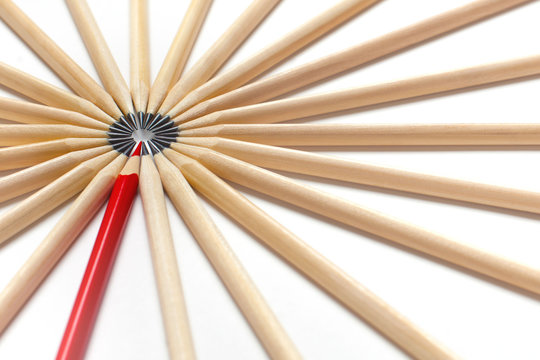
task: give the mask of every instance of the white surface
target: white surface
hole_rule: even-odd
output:
[[[540,359],[540,298],[455,268],[249,191],[249,198],[425,330],[466,359]],[[212,207],[208,209],[299,349],[307,359],[404,359],[404,354]],[[537,267],[540,250],[540,216],[484,207],[304,177],[294,177],[306,183],[491,252]],[[540,53],[540,2],[535,2],[303,91],[311,94]],[[167,359],[167,354],[145,232],[141,202],[137,199],[88,352],[87,359]],[[200,359],[265,359],[265,353],[170,203],[170,215],[196,349]],[[540,84],[539,78],[320,118],[318,122],[507,122],[538,121]],[[101,219],[102,210],[0,338],[0,359],[50,359],[54,358]],[[416,149],[405,151],[390,149],[326,151],[331,154],[408,169],[540,191],[539,148],[503,149]],[[312,60],[468,2],[464,0],[444,1],[420,0],[385,0],[277,68],[281,70]],[[227,64],[235,64],[329,6],[336,1],[285,0],[276,9]],[[90,74],[97,77],[63,1],[15,1]],[[128,1],[89,0],[90,5],[126,78],[129,64]],[[66,205],[0,248],[0,288],[4,287],[65,210]],[[155,76],[189,1],[151,0],[151,33],[152,71]],[[189,67],[248,4],[249,0],[215,0],[189,62]],[[0,24],[1,60],[58,85],[63,85],[9,29]],[[22,199],[0,205],[2,212]]]

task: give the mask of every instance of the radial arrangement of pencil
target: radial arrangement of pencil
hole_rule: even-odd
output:
[[[540,145],[539,123],[458,121],[450,123],[315,123],[314,117],[331,117],[335,112],[347,111],[353,114],[371,106],[386,107],[403,100],[420,102],[431,96],[527,80],[540,75],[540,54],[535,54],[434,73],[307,95],[290,96],[286,94],[327,80],[511,10],[533,0],[477,0],[281,72],[268,73],[350,21],[389,0],[329,0],[327,8],[306,21],[288,26],[290,30],[252,55],[239,59],[242,47],[280,4],[281,0],[253,0],[235,16],[230,16],[216,39],[198,58],[191,56],[215,6],[212,0],[191,0],[178,20],[177,30],[153,80],[150,74],[152,19],[148,0],[129,0],[129,82],[125,78],[87,0],[66,0],[67,8],[99,79],[94,79],[31,18],[11,0],[0,0],[0,18],[70,90],[66,90],[0,61],[0,85],[23,98],[0,97],[0,118],[9,121],[0,125],[0,170],[10,172],[0,177],[0,204],[26,196],[0,213],[0,252],[6,251],[19,234],[73,198],[65,214],[32,253],[0,293],[0,337],[108,199],[108,207],[78,295],[56,357],[63,360],[84,357],[137,187],[140,191],[147,232],[148,245],[162,318],[164,342],[170,359],[196,359],[198,338],[204,336],[190,322],[197,314],[190,311],[189,296],[183,287],[182,256],[176,257],[174,229],[167,211],[175,209],[270,359],[301,359],[304,352],[254,280],[201,200],[200,195],[302,275],[407,355],[417,359],[455,359],[460,354],[408,316],[331,261],[247,198],[232,183],[333,222],[380,238],[402,250],[421,254],[431,260],[535,298],[540,296],[540,267],[535,268],[400,219],[302,183],[287,174],[299,174],[315,181],[322,179],[426,196],[435,201],[451,200],[460,205],[482,205],[487,210],[511,210],[526,216],[540,215],[540,192],[524,190],[319,154],[310,147],[359,147],[445,147],[448,151],[465,146],[480,149],[486,146],[508,147]],[[228,60],[237,62],[226,68]]]

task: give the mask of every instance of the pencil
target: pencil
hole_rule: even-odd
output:
[[[540,213],[540,193],[517,189],[415,172],[382,166],[308,152],[284,148],[220,138],[179,138],[183,144],[202,146],[249,163],[265,168],[320,177],[324,178],[425,195],[528,212]]]
[[[185,15],[154,82],[152,85],[148,101],[148,112],[155,114],[169,91],[180,78],[203,23],[213,0],[192,0]]]
[[[141,161],[140,192],[142,199],[154,270],[160,302],[162,315],[167,341],[170,359],[195,359],[195,352],[192,339],[175,252],[163,191],[158,171],[151,156],[143,149],[143,155]]]
[[[309,246],[231,187],[199,163],[170,149],[165,149],[164,154],[181,170],[192,186],[257,237],[317,284],[341,302],[357,315],[363,319],[409,354],[418,359],[451,359],[456,358],[451,352],[439,344],[389,305]]]
[[[159,170],[163,185],[169,197],[211,263],[269,355],[273,359],[301,359],[299,353],[268,305],[216,226],[211,219],[194,192],[178,169],[160,153],[154,156]]]
[[[107,166],[94,173],[95,177],[73,203],[52,230],[19,270],[0,294],[0,334],[4,331],[11,321],[74,241],[106,200],[118,173],[121,169],[126,160],[126,155],[115,153],[115,159]]]
[[[262,21],[281,0],[253,0],[243,13],[237,18],[221,36],[202,56],[191,69],[187,71],[171,89],[161,105],[158,112],[165,115],[183,98],[191,91],[204,83],[213,76]]]
[[[283,176],[213,151],[188,145],[173,144],[172,148],[199,161],[219,176],[228,180],[334,220],[388,240],[409,248],[432,256],[540,295],[540,270],[529,267],[452,240],[383,214],[294,181]]]
[[[179,129],[186,129],[225,123],[273,123],[357,108],[400,100],[408,99],[482,85],[490,84],[513,79],[518,79],[540,74],[540,55],[445,72],[374,85],[360,87],[308,96],[290,98],[219,111],[181,125]]]
[[[138,146],[125,165],[115,181],[106,210],[75,301],[56,358],[58,360],[83,359],[92,332],[114,263],[128,217],[135,197],[137,193],[141,142]]]
[[[36,125],[9,124],[5,125],[0,125],[0,146],[12,146],[60,139],[65,138],[107,138],[107,131],[86,128],[72,125],[62,125],[56,124]]]
[[[530,0],[478,0],[437,15],[344,50],[257,81],[230,92],[208,100],[197,105],[178,116],[178,123],[182,123],[219,110],[263,102],[348,70],[364,65],[388,55],[435,38],[443,34],[459,29],[520,5],[530,2]]]
[[[231,91],[246,83],[319,38],[380,0],[342,0],[333,6],[261,50],[254,55],[224,73],[217,76],[192,91],[166,114],[173,118],[206,99]]]
[[[150,84],[149,36],[148,21],[148,0],[130,0],[130,79],[131,95],[136,112],[146,113]]]

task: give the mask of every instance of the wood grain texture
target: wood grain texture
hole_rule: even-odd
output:
[[[102,130],[91,129],[72,125],[57,125],[59,124],[33,125],[7,124],[9,125],[0,125],[0,146],[13,146],[66,138],[107,138],[106,132]]]
[[[149,94],[150,84],[150,59],[148,17],[148,0],[130,0],[130,82],[131,94],[136,112],[146,112]]]

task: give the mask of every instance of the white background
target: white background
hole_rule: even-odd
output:
[[[540,359],[540,297],[465,271],[255,193],[241,189],[254,202],[437,339],[466,359]],[[212,207],[207,208],[300,351],[307,359],[403,359],[407,356]],[[463,242],[538,268],[540,252],[540,216],[336,182],[293,176],[301,181]],[[482,22],[294,94],[317,93],[453,69],[540,53],[540,2],[535,2]],[[167,359],[167,353],[147,241],[141,201],[137,198],[88,352],[87,359]],[[168,207],[197,355],[202,359],[263,359],[267,356],[172,206]],[[536,78],[499,85],[311,119],[318,122],[373,123],[496,122],[531,122],[539,120],[540,81]],[[0,359],[50,359],[54,358],[103,213],[103,209],[71,248],[0,339]],[[413,170],[540,191],[540,148],[468,148],[380,149],[323,149],[325,153]],[[385,0],[272,71],[280,71],[348,47],[470,1]],[[286,0],[279,5],[223,68],[233,66],[333,4],[333,0]],[[93,76],[98,78],[62,0],[16,1],[62,48]],[[126,78],[129,70],[128,1],[89,0],[93,12]],[[65,211],[66,204],[0,248],[0,288],[4,287]],[[152,0],[150,9],[152,70],[155,77],[189,1]],[[60,86],[64,86],[28,48],[2,24],[0,60]],[[214,42],[250,0],[214,1],[187,68]],[[18,203],[23,197],[1,205],[1,212]]]

